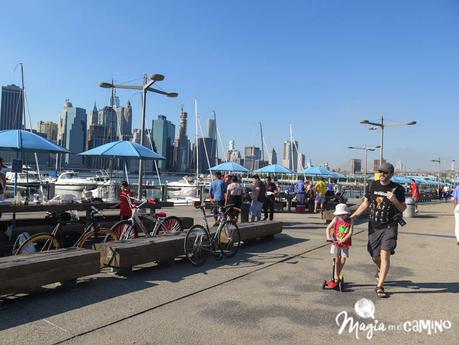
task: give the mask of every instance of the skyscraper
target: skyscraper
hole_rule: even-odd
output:
[[[45,134],[47,139],[54,142],[57,142],[58,124],[51,121],[46,122],[42,121],[39,121],[37,125],[37,129],[38,133]]]
[[[152,121],[152,135],[153,139],[157,152],[167,159],[158,161],[158,167],[163,170],[169,171],[173,171],[173,144],[175,137],[175,125],[167,120],[166,116],[162,115],[158,115],[158,119]]]
[[[114,108],[110,106],[106,106],[100,110],[99,109],[98,116],[98,124],[104,126],[104,143],[106,143],[114,141],[119,140],[118,133],[119,133],[118,128],[117,114]]]
[[[176,138],[174,148],[174,164],[176,172],[185,172],[189,170],[190,164],[190,142],[187,136],[187,112],[184,112],[182,108],[180,115],[180,120],[178,137]]]
[[[23,129],[23,113],[24,109],[23,104],[23,90],[19,87],[15,85],[10,85],[6,86],[2,86],[1,104],[0,117],[0,130],[17,129]]]
[[[297,168],[298,164],[298,143],[297,141],[293,141],[293,145],[292,146],[292,141],[288,140],[285,140],[283,146],[283,158],[282,165],[291,170],[295,170]]]
[[[277,153],[274,148],[269,152],[268,156],[268,160],[269,164],[277,164]]]
[[[61,114],[58,126],[58,143],[73,153],[74,154],[65,154],[63,162],[70,167],[81,167],[83,162],[83,157],[76,154],[85,150],[86,146],[86,140],[87,118],[86,110],[82,108],[74,107],[71,102],[67,99],[64,104],[64,109]]]
[[[351,167],[351,174],[361,173],[362,171],[362,160],[360,159],[351,159],[350,163]]]

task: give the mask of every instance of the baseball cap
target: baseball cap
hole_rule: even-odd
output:
[[[391,163],[385,162],[383,162],[380,166],[378,170],[386,173],[393,173],[394,171],[394,167]]]

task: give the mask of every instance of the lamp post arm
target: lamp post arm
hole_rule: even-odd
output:
[[[167,92],[159,90],[149,87],[147,87],[146,90],[149,91],[164,95],[168,96],[170,94]]]

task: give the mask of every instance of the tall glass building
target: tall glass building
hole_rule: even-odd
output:
[[[87,115],[86,110],[82,108],[74,107],[70,101],[66,100],[64,104],[64,110],[61,115],[59,123],[58,143],[73,153],[71,154],[65,154],[63,162],[66,167],[74,168],[83,167],[83,157],[76,154],[83,152],[86,148]]]
[[[0,130],[17,129],[22,129],[24,105],[23,104],[23,90],[19,87],[15,85],[10,85],[6,86],[2,86],[1,102],[0,119]]]
[[[158,166],[161,170],[172,171],[173,169],[173,145],[175,137],[175,125],[168,121],[164,115],[158,115],[158,119],[152,121],[152,135],[153,139],[157,152],[167,159],[158,161]]]

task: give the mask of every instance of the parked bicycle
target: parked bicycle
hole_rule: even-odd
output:
[[[72,220],[72,215],[68,212],[62,212],[60,215],[55,212],[48,212],[45,218],[49,225],[54,226],[54,228],[51,233],[39,233],[31,236],[21,243],[19,244],[21,236],[23,237],[27,235],[19,235],[13,247],[13,255],[28,254],[62,248],[62,243],[58,238],[58,234],[61,234],[61,228]],[[110,230],[101,228],[95,218],[96,215],[105,218],[101,211],[94,207],[91,207],[90,219],[90,223],[84,230],[82,234],[73,245],[73,247],[84,248],[92,248],[95,243],[118,240],[118,236]]]
[[[220,209],[218,213],[218,225],[216,231],[211,233],[208,223],[204,204],[197,207],[202,210],[205,226],[196,224],[190,228],[186,236],[184,244],[184,249],[187,259],[195,266],[199,266],[205,263],[209,254],[213,254],[216,259],[221,259],[223,256],[228,257],[233,257],[237,252],[240,246],[240,231],[235,221],[229,218],[229,214],[233,209],[240,212],[240,209],[235,208],[234,205],[228,205]]]
[[[139,234],[140,229],[146,237],[152,237],[162,235],[170,235],[177,234],[183,231],[183,226],[181,221],[178,217],[172,216],[167,216],[165,212],[160,212],[156,213],[152,216],[147,215],[140,212],[142,206],[148,203],[152,205],[158,204],[156,199],[141,200],[137,200],[131,197],[127,197],[128,203],[132,212],[130,219],[122,220],[113,225],[110,230],[120,239],[124,239],[137,238]],[[144,222],[148,223],[149,222],[154,224],[153,229],[149,230],[144,224]]]

